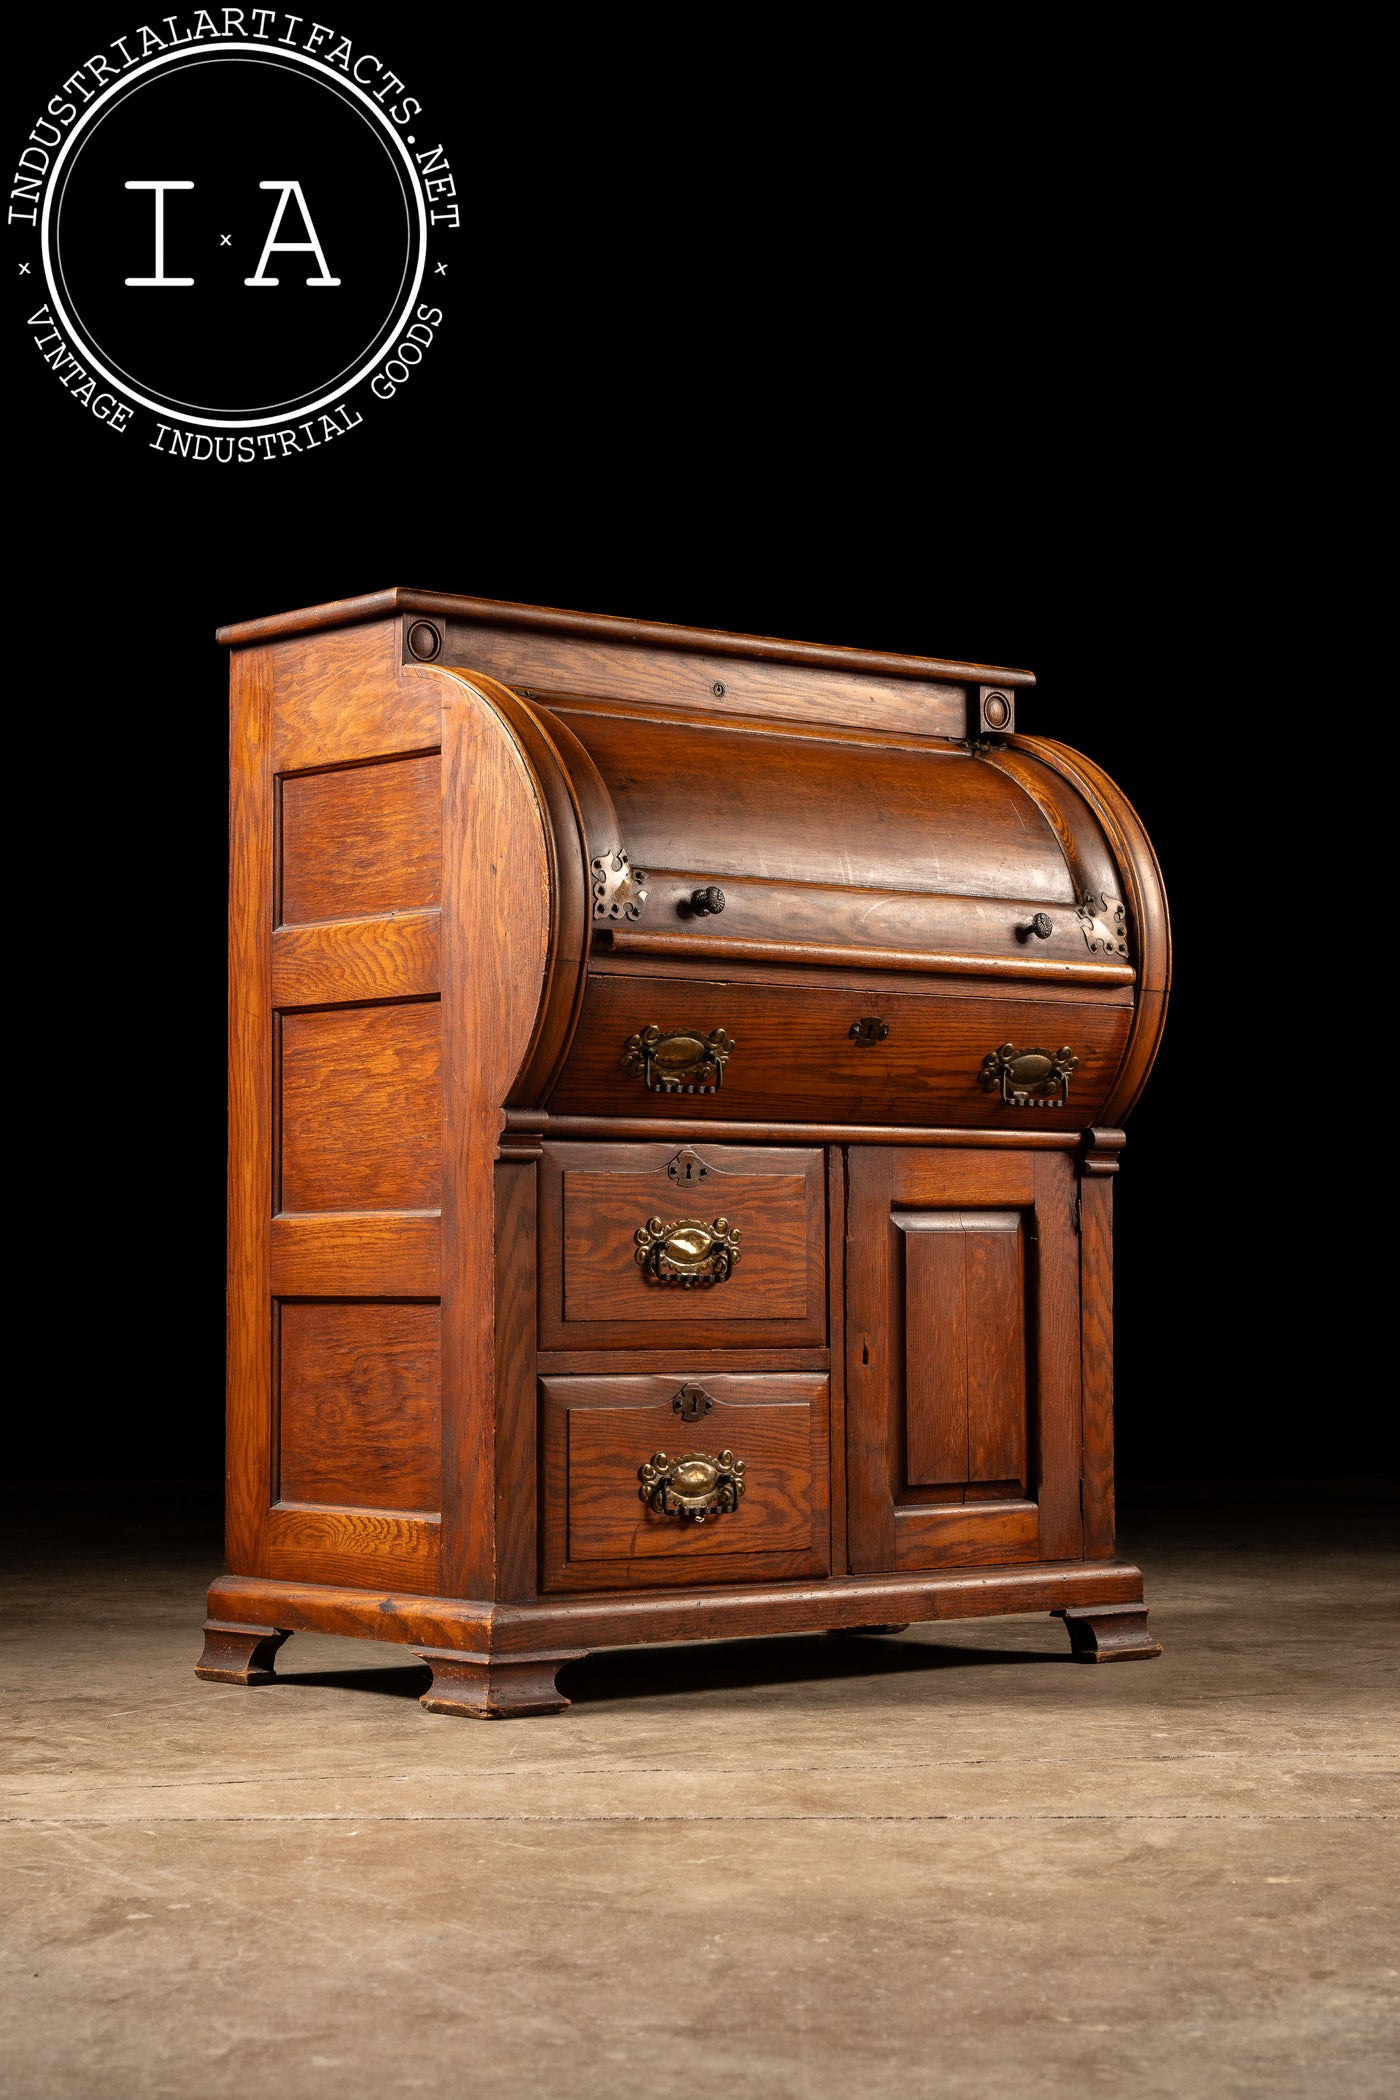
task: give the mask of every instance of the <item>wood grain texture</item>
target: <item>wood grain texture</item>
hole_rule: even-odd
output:
[[[1128,914],[1139,983],[1133,1026],[1122,1052],[1121,1070],[1098,1118],[1106,1126],[1120,1126],[1140,1096],[1160,1046],[1172,969],[1171,931],[1164,884],[1156,855],[1140,818],[1120,788],[1089,759],[1054,740],[1015,738],[1011,742],[1072,784],[1092,810],[1112,849]]]
[[[280,1443],[279,1501],[437,1514],[441,1499],[441,1397],[439,1311],[436,1305],[341,1302],[291,1302],[281,1305],[279,1403]]]
[[[846,1267],[846,1434],[848,1561],[853,1574],[873,1574],[893,1569],[896,1462],[893,1435],[901,1334],[894,1297],[894,1253],[896,1234],[890,1218],[895,1154],[887,1147],[852,1147],[847,1156]]]
[[[500,1658],[423,1648],[416,1651],[433,1672],[429,1689],[422,1694],[419,1704],[433,1714],[482,1719],[506,1719],[558,1713],[567,1709],[572,1702],[556,1688],[555,1677],[565,1663],[581,1659],[579,1652]]]
[[[515,1463],[510,1433],[498,1445],[494,1307],[497,1287],[496,1148],[506,1101],[535,1034],[551,950],[550,841],[541,796],[527,755],[488,692],[466,680],[442,673],[443,820],[443,1291],[444,1587],[454,1594],[496,1596],[499,1577],[497,1529],[499,1484]],[[519,1405],[514,1378],[504,1405]]]
[[[439,913],[431,910],[276,929],[271,937],[272,999],[277,1009],[415,998],[439,993],[440,987]]]
[[[211,1588],[210,1614],[233,1623],[267,1624],[492,1655],[756,1635],[821,1632],[831,1627],[946,1621],[1014,1613],[1043,1613],[1069,1606],[1142,1601],[1141,1570],[1129,1563],[1031,1563],[891,1575],[578,1596],[559,1595],[527,1606],[379,1591],[260,1578],[221,1577]]]
[[[597,939],[600,954],[652,957],[663,963],[692,958],[765,963],[777,966],[816,965],[855,969],[865,966],[925,976],[968,976],[982,979],[1073,984],[1095,987],[1131,985],[1135,980],[1131,965],[1038,955],[984,955],[953,950],[898,950],[869,943],[847,946],[830,942],[744,938],[732,929],[697,934],[687,930],[621,928],[604,930]]]
[[[827,1149],[827,1231],[830,1436],[831,1500],[831,1566],[834,1573],[844,1575],[848,1572],[846,1447],[845,1274],[846,1244],[846,1154],[841,1147],[832,1145]]]
[[[1039,1514],[1034,1502],[1016,1502],[897,1508],[895,1519],[895,1568],[902,1569],[972,1566],[1035,1560],[1041,1556]]]
[[[330,1585],[345,1584],[369,1590],[399,1590],[431,1596],[439,1590],[439,1519],[418,1513],[278,1504],[268,1512],[268,1573],[272,1577]]]
[[[1078,1558],[1083,1550],[1083,1526],[1080,1502],[1081,1450],[1079,1252],[1075,1221],[1077,1178],[1073,1161],[1064,1155],[1036,1155],[1034,1282],[1032,1310],[1036,1388],[1037,1455],[1035,1496],[1039,1507],[1041,1552],[1049,1559]]]
[[[277,701],[273,764],[278,774],[428,753],[439,745],[442,679],[417,671],[401,673],[399,625],[393,618],[318,635],[288,637],[276,649]]]
[[[438,907],[441,889],[440,758],[432,754],[285,778],[281,785],[281,922],[288,925],[355,916]]]
[[[652,712],[603,713],[555,706],[590,753],[609,788],[628,851],[640,866],[705,870],[713,881],[734,877],[874,890],[1036,899],[1041,907],[1073,907],[1075,899],[1063,855],[1038,806],[1017,784],[972,756],[937,746],[906,747],[871,744],[860,747],[861,816],[854,821],[849,796],[854,753],[849,743],[662,720]]]
[[[727,959],[815,960],[823,966],[925,972],[939,970],[1017,979],[1122,984],[1134,981],[1131,966],[1089,954],[1077,914],[1067,907],[1049,912],[1050,936],[1029,938],[1026,931],[1045,899],[1004,893],[989,897],[865,885],[849,888],[834,883],[726,875],[722,915],[697,918],[689,904],[695,888],[711,878],[706,867],[648,866],[648,904],[640,922],[600,930],[596,938],[614,952],[715,954]],[[1098,830],[1106,872],[1103,887],[1116,880],[1111,858]]]
[[[1085,1174],[1080,1183],[1081,1388],[1083,1429],[1082,1476],[1083,1552],[1087,1558],[1110,1559],[1115,1545],[1114,1440],[1114,1355],[1112,1245],[1112,1180],[1110,1176]]]
[[[267,651],[252,649],[238,652],[231,662],[230,791],[229,1095],[227,1334],[226,1552],[233,1571],[255,1575],[265,1570],[266,1517],[272,1496],[273,1369],[270,1345],[270,1220],[274,1207],[274,1121],[273,1022],[269,982],[274,870],[273,775],[273,674]]]
[[[275,1215],[271,1229],[271,1292],[278,1298],[345,1297],[433,1298],[441,1288],[441,1225],[437,1212],[344,1212],[327,1214]]]
[[[495,1239],[496,1541],[497,1596],[519,1603],[535,1597],[537,1582],[537,1410],[536,1387],[537,1275],[536,1213],[537,1169],[533,1163],[501,1161],[495,1168]]]
[[[441,1005],[433,1001],[292,1013],[281,1023],[281,1210],[437,1209],[442,1191]]]
[[[1019,1215],[1015,1213],[942,1211],[892,1214],[902,1236],[905,1267],[907,1481],[912,1485],[966,1486],[980,1482],[1016,1482],[1023,1495],[1026,1476],[1026,1402],[1023,1262]]]
[[[610,643],[686,654],[713,652],[737,660],[800,666],[817,671],[848,669],[916,680],[943,679],[1029,687],[1035,684],[1034,674],[1026,670],[871,649],[746,634],[399,586],[220,627],[216,638],[227,647],[332,631],[371,621],[383,623],[398,615],[407,629],[415,612],[439,615],[446,623],[461,623],[470,640],[496,629],[601,645]]]
[[[679,1422],[672,1405],[675,1387],[669,1378],[549,1378],[542,1381],[544,1474],[542,1586],[545,1590],[664,1584],[824,1572],[829,1564],[827,1379],[823,1375],[715,1375],[702,1365],[694,1374],[714,1402],[711,1411],[693,1425]],[[746,1490],[735,1512],[697,1525],[651,1514],[641,1500],[638,1469],[656,1453],[704,1452],[713,1457],[728,1448],[746,1463]]]
[[[1093,1123],[1116,1074],[1132,1011],[1087,994],[1071,1003],[1042,1003],[1034,997],[966,988],[883,991],[874,999],[819,987],[639,977],[598,970],[591,974],[573,1047],[549,1104],[550,1115],[588,1112],[668,1121],[678,1108],[688,1120],[758,1118],[775,1111],[788,1121],[907,1123],[1066,1130]],[[736,1043],[718,1092],[708,1096],[651,1094],[620,1063],[629,1036],[654,1023],[663,1028],[725,1029]],[[1065,1108],[1014,1108],[978,1083],[984,1058],[1008,1039],[1021,1048],[1070,1046],[1079,1058]],[[888,1023],[889,1038],[866,1048],[850,1040],[850,1027],[867,1013]]]
[[[824,1159],[820,1149],[694,1147],[708,1177],[692,1186],[677,1186],[666,1171],[680,1148],[670,1143],[611,1147],[547,1142],[541,1162],[540,1341],[542,1348],[684,1345],[764,1348],[826,1343]],[[742,1259],[726,1282],[694,1291],[647,1282],[635,1260],[635,1230],[657,1214],[665,1225],[692,1217],[707,1225],[723,1215],[742,1230]]]
[[[1019,1153],[1036,1149],[1079,1150],[1080,1140],[1078,1133],[1030,1127],[976,1132],[974,1139],[966,1128],[913,1125],[872,1125],[826,1122],[801,1123],[770,1119],[743,1122],[724,1117],[701,1121],[688,1115],[668,1117],[666,1129],[676,1143],[688,1142],[859,1145],[965,1150],[972,1141],[982,1153],[1005,1149]],[[655,1120],[630,1116],[549,1114],[544,1125],[555,1138],[618,1142],[655,1139]]]

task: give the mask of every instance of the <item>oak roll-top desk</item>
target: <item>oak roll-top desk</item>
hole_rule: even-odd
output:
[[[203,1677],[264,1682],[289,1631],[311,1629],[403,1642],[432,1665],[429,1709],[485,1716],[559,1711],[556,1670],[596,1646],[784,1632],[888,1630],[909,1622],[1016,1612],[1058,1613],[1086,1661],[1152,1656],[1139,1570],[1112,1558],[1111,1195],[1125,1117],[1146,1080],[1165,1020],[1170,942],[1160,871],[1132,806],[1090,760],[1014,726],[1025,673],[398,590],[225,629],[232,670],[231,1207],[227,1575],[211,1587]]]

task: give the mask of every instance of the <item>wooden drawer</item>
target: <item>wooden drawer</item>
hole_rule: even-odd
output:
[[[828,1379],[821,1373],[707,1373],[703,1366],[689,1376],[547,1377],[541,1380],[544,1449],[541,1582],[544,1590],[643,1587],[825,1575],[829,1570]],[[742,1463],[743,1491],[732,1510],[708,1515],[703,1522],[653,1510],[642,1498],[641,1469],[660,1456],[676,1462],[692,1453],[717,1463],[726,1452]],[[679,1394],[683,1408],[702,1410],[694,1420],[680,1420],[675,1403]]]
[[[1003,1130],[1089,1127],[1117,1075],[1133,1012],[1132,987],[1089,992],[1057,986],[951,980],[885,988],[827,981],[769,984],[743,979],[663,978],[622,971],[590,976],[577,1034],[549,1105],[552,1113],[606,1113],[612,1115],[982,1127]],[[721,1029],[734,1041],[717,1091],[650,1092],[642,1071],[623,1068],[629,1041],[651,1026],[704,1036]],[[980,1084],[984,1060],[1007,1042],[1019,1050],[1069,1048],[1076,1057],[1064,1106],[1013,1106]],[[853,1040],[851,1031],[865,1020],[877,1024],[872,1042]]]
[[[826,1340],[824,1155],[821,1149],[661,1144],[605,1145],[561,1142],[544,1145],[540,1187],[540,1348],[686,1347],[823,1346]],[[689,1280],[683,1256],[704,1248],[707,1235],[712,1243],[701,1269],[720,1280]],[[660,1228],[650,1247],[639,1249],[638,1233]],[[737,1262],[723,1243],[737,1236]]]

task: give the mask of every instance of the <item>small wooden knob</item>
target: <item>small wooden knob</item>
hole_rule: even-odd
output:
[[[720,914],[724,909],[726,900],[722,888],[714,885],[697,888],[692,892],[689,902],[689,909],[694,916],[701,917]]]

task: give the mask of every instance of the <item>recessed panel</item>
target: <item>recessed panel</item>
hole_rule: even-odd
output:
[[[283,1303],[280,1316],[280,1501],[403,1511],[437,1511],[441,1500],[440,1316],[437,1305],[340,1302]]]
[[[1022,1237],[1019,1212],[946,1212],[894,1213],[904,1252],[907,1483],[912,1487],[947,1487],[972,1500],[979,1484],[994,1484],[1005,1492],[1024,1488],[1026,1466],[1026,1392]]]
[[[290,778],[282,785],[282,923],[290,924],[434,906],[441,901],[441,820],[440,757],[433,755]]]
[[[286,1211],[437,1208],[441,1190],[440,1005],[437,1001],[289,1014],[282,1022],[281,1091],[281,1208]]]

